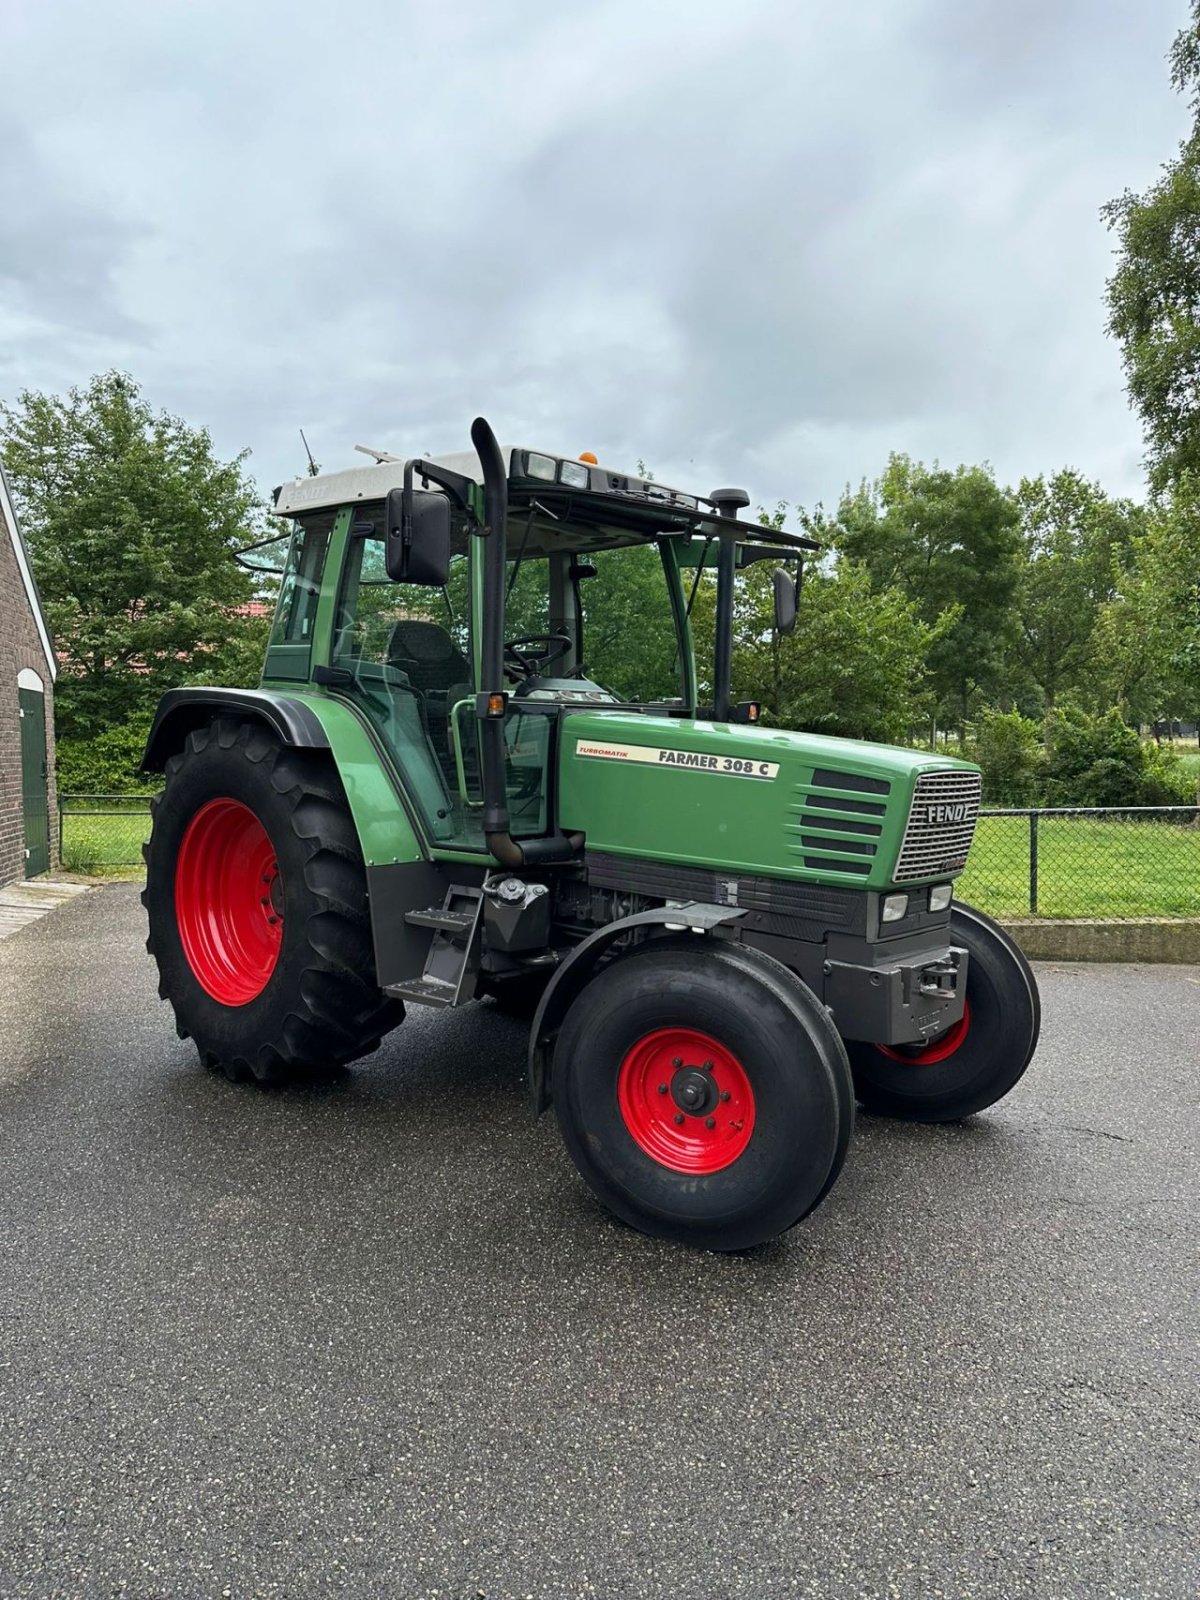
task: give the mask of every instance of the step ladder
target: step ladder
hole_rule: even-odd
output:
[[[479,961],[480,928],[483,899],[482,889],[452,885],[446,892],[443,906],[406,912],[404,920],[409,926],[432,929],[432,936],[422,975],[418,978],[403,980],[386,986],[386,994],[405,1001],[438,1007],[450,1007],[464,1003],[474,997]]]

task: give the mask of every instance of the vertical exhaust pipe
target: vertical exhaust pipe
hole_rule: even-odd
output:
[[[729,534],[718,534],[718,589],[716,615],[714,659],[714,720],[721,722],[728,720],[731,708],[733,602],[736,571],[736,542],[732,529]],[[749,495],[743,490],[735,488],[714,489],[708,498],[723,518],[735,519],[739,510],[749,506]]]

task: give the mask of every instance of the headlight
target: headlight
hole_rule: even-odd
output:
[[[883,901],[881,918],[884,923],[893,922],[903,919],[907,911],[909,898],[907,893],[887,895]]]
[[[526,469],[529,476],[549,482],[555,482],[557,464],[554,458],[531,452],[526,457]]]
[[[559,466],[559,479],[564,485],[584,489],[588,488],[590,481],[589,467],[580,462],[565,460]]]
[[[929,909],[933,912],[945,911],[950,905],[952,900],[953,888],[952,884],[945,884],[932,887],[929,894]]]

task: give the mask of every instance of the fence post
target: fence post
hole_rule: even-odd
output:
[[[1031,916],[1038,913],[1038,812],[1032,810],[1029,814],[1030,822],[1029,907]]]

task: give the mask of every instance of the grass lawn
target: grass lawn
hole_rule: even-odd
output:
[[[1038,824],[1039,884],[1038,915],[1056,917],[1200,916],[1200,828],[1180,823],[1041,817]],[[955,893],[993,915],[1029,915],[1029,823],[1027,818],[984,818],[980,821],[966,871],[958,881]]]
[[[131,798],[123,805],[86,800],[72,801],[71,808],[62,813],[62,863],[68,870],[91,874],[119,868],[140,867],[142,863],[141,845],[149,836],[151,819],[146,809],[147,801],[141,797]]]

